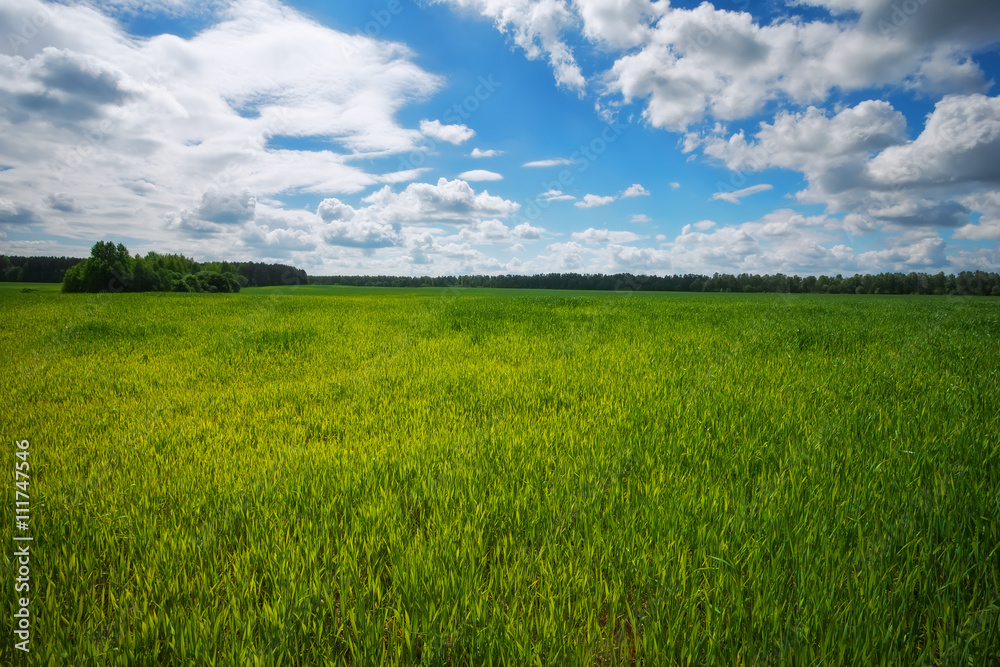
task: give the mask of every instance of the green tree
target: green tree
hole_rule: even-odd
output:
[[[83,287],[82,291],[91,292],[101,292],[105,291],[118,292],[128,290],[133,278],[132,273],[134,262],[126,247],[120,243],[116,245],[112,242],[99,241],[91,248],[91,257],[83,263],[80,278]]]
[[[163,290],[161,277],[152,266],[143,259],[137,256],[134,262],[134,266],[132,276],[132,281],[129,287],[129,291],[140,292],[159,291]]]

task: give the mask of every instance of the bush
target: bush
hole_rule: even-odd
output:
[[[173,291],[180,292],[199,292],[203,290],[194,274],[188,274],[181,277],[175,282]]]

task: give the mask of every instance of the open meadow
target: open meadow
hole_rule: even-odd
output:
[[[699,294],[302,287],[247,289],[238,294],[61,294],[53,284],[27,292],[0,286],[0,333],[5,545],[13,545],[15,441],[30,440],[31,654],[12,650],[15,592],[5,585],[0,664],[165,665],[473,664],[546,665],[798,665],[999,664],[1000,651],[1000,300],[990,298]],[[6,546],[0,565],[5,582],[13,581],[18,566]]]

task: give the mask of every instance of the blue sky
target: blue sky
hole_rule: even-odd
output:
[[[991,0],[818,0],[708,3],[625,0],[377,0],[346,3],[319,2],[143,0],[54,4],[35,0],[1,0],[0,10],[0,197],[0,253],[85,256],[96,239],[122,241],[134,252],[180,252],[196,258],[291,262],[315,275],[581,272],[850,274],[858,272],[1000,270],[1000,5]]]

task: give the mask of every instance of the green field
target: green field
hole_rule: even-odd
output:
[[[5,545],[13,545],[15,440],[30,440],[31,659],[12,649],[15,563],[4,548],[1,664],[185,665],[442,664],[988,665],[1000,662],[1000,302],[991,298],[592,293],[316,287],[249,289],[239,294],[60,294],[56,285],[22,293],[21,286],[0,288],[0,333]]]

